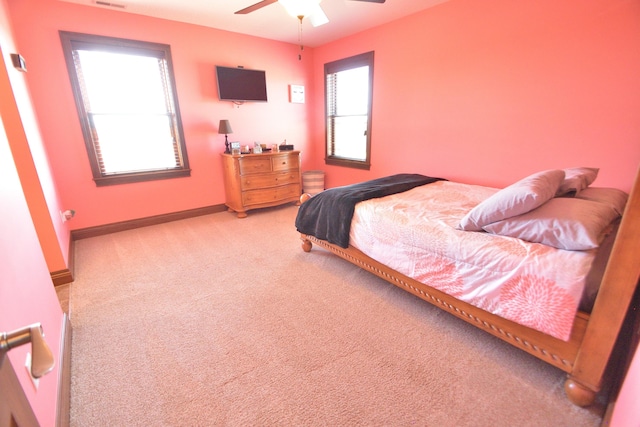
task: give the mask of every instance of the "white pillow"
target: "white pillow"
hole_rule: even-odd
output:
[[[565,174],[565,178],[561,184],[557,192],[557,196],[573,196],[578,194],[583,190],[587,188],[590,184],[594,182],[599,172],[599,168],[578,167],[572,168],[564,169]]]
[[[608,204],[614,208],[620,216],[622,215],[628,199],[628,194],[621,190],[614,188],[590,187],[581,191],[574,197],[581,199],[590,200]]]
[[[463,217],[457,228],[468,231],[480,231],[485,225],[525,213],[543,204],[555,195],[566,174],[561,170],[548,170],[533,174],[493,194],[475,207]]]
[[[553,198],[538,208],[524,214],[484,226],[484,230],[490,233],[519,238],[528,241],[568,250],[586,250],[598,247],[606,235],[613,220],[619,216],[615,209],[607,204],[587,200],[572,198]]]

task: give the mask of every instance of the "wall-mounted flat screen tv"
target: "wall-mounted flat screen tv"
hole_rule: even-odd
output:
[[[216,70],[219,98],[220,100],[235,101],[248,101],[267,102],[266,76],[265,71],[248,69],[238,67],[236,68],[232,67],[216,66]]]

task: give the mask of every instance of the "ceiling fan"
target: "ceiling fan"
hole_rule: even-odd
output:
[[[297,17],[301,20],[304,17],[308,17],[314,27],[315,26],[323,25],[329,21],[326,15],[320,6],[320,0],[310,0],[306,1],[298,0],[263,0],[259,2],[243,9],[236,11],[235,14],[246,14],[250,13],[277,2],[281,3],[290,14]],[[350,0],[353,1],[358,1],[375,3],[384,4],[386,0]]]

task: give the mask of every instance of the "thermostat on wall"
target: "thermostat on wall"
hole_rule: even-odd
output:
[[[290,94],[290,102],[293,103],[305,103],[305,90],[304,86],[300,85],[291,85],[289,86]]]

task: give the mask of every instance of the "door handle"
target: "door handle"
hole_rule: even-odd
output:
[[[55,362],[51,351],[44,339],[43,329],[40,323],[36,323],[29,326],[9,332],[0,332],[0,353],[5,353],[11,349],[22,345],[31,342],[32,353],[31,374],[34,378],[39,378],[51,371],[53,369]]]

